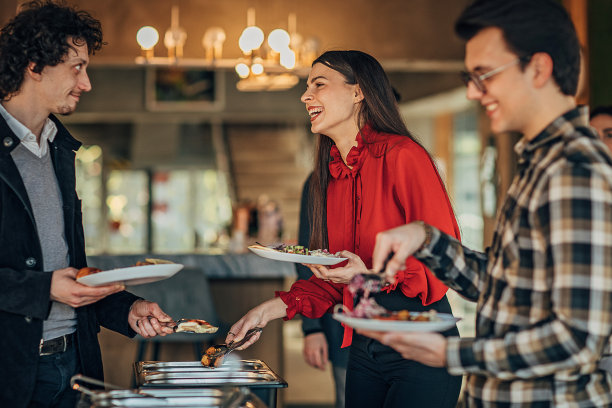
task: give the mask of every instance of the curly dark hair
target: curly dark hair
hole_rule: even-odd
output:
[[[35,64],[33,71],[39,73],[47,66],[56,66],[63,61],[69,50],[76,46],[87,45],[89,54],[93,54],[105,44],[102,38],[101,23],[87,12],[78,10],[67,5],[63,1],[41,0],[26,2],[21,8],[19,13],[0,30],[0,100],[6,100],[19,91],[23,82],[26,69],[31,62]]]

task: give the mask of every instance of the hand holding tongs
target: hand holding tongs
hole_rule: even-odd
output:
[[[202,364],[209,367],[219,367],[222,363],[222,359],[237,348],[241,346],[245,343],[254,335],[258,333],[262,332],[263,328],[259,327],[255,327],[247,331],[247,332],[242,340],[235,342],[233,341],[227,344],[221,344],[209,347],[202,358]]]

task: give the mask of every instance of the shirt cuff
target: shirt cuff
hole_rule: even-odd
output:
[[[446,356],[447,362],[447,369],[450,375],[461,375],[466,374],[468,367],[475,365],[475,361],[472,347],[473,343],[473,339],[456,337],[448,337],[447,340]]]
[[[433,255],[433,251],[432,251],[440,237],[442,233],[436,228],[430,225],[428,226],[431,230],[431,237],[429,242],[413,254],[417,259],[428,257]]]
[[[322,329],[318,328],[314,328],[310,329],[307,329],[309,330],[303,329],[303,336],[305,337],[311,334],[320,333],[324,332],[323,331]]]
[[[289,292],[281,291],[276,291],[275,294],[276,297],[280,297],[283,302],[287,305],[286,313],[286,317],[283,317],[283,320],[289,320],[294,319],[295,315],[299,313],[300,299],[299,294],[297,297]]]

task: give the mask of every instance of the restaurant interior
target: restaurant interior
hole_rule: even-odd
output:
[[[325,50],[356,49],[368,52],[381,62],[400,97],[400,108],[407,126],[433,155],[449,191],[466,245],[480,250],[488,246],[498,204],[515,171],[514,134],[493,135],[488,132],[487,119],[478,104],[468,101],[458,73],[463,67],[463,44],[453,33],[453,22],[470,0],[337,0],[333,1],[261,0],[68,0],[101,20],[107,46],[93,56],[88,70],[93,90],[83,97],[76,112],[60,119],[83,145],[77,154],[77,190],[82,200],[89,265],[107,269],[126,266],[149,256],[185,264],[185,269],[166,281],[128,288],[135,293],[157,302],[175,318],[203,318],[220,325],[220,337],[179,335],[148,342],[127,339],[103,329],[100,335],[107,382],[123,387],[133,386],[133,362],[143,360],[194,361],[204,344],[222,341],[230,325],[251,308],[295,281],[294,264],[266,260],[249,253],[246,247],[256,241],[266,244],[296,243],[302,186],[312,168],[315,136],[310,132],[309,118],[300,99],[312,59]],[[330,369],[324,372],[311,368],[303,361],[300,322],[298,318],[290,322],[275,321],[265,328],[260,341],[239,356],[260,359],[290,385],[279,391],[277,407],[333,407],[333,384]],[[612,0],[560,0],[571,13],[583,47],[583,73],[577,101],[592,106],[612,104],[612,52]],[[460,329],[463,336],[473,332],[473,306],[450,293],[454,314],[461,316]],[[6,23],[23,1],[0,1],[0,24]]]

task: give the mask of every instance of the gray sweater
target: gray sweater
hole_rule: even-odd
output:
[[[43,263],[39,268],[49,273],[69,266],[68,248],[64,234],[64,219],[62,207],[62,199],[49,152],[39,158],[22,145],[20,144],[10,153],[22,177],[33,212],[43,255]],[[76,314],[74,309],[66,304],[53,301],[49,315],[43,324],[43,339],[47,340],[76,331]]]

